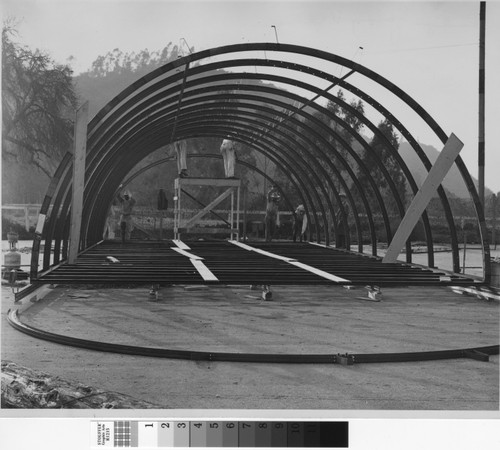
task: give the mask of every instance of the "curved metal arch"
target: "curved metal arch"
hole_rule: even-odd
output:
[[[207,50],[186,56],[180,60],[166,65],[158,69],[134,84],[130,89],[131,92],[137,87],[142,86],[149,81],[162,74],[177,67],[184,66],[189,63],[211,56],[220,55],[226,53],[247,51],[251,50],[274,51],[293,53],[298,53],[333,62],[353,69],[376,82],[392,92],[415,110],[426,122],[434,131],[442,133],[441,140],[445,142],[446,136],[428,113],[409,96],[395,85],[377,73],[359,64],[342,57],[319,50],[309,48],[302,46],[286,44],[260,43],[255,44],[242,44],[230,45]],[[124,91],[109,103],[109,108],[102,111],[101,119],[107,113],[129,93]]]
[[[341,183],[345,193],[353,204],[353,216],[355,221],[358,238],[358,244],[360,254],[363,246],[362,228],[359,219],[356,204],[353,199],[351,192],[337,168],[327,156],[321,148],[317,147],[313,141],[307,136],[303,134],[294,136],[275,129],[275,133],[285,138],[279,143],[298,143],[299,140],[303,140],[306,144],[300,144],[300,150],[307,151],[305,145],[309,143],[309,148],[313,148],[323,159],[317,161],[318,169],[323,176],[325,181],[339,203],[339,195],[336,187],[329,175],[325,170],[322,164],[324,163],[333,171],[337,178]],[[357,189],[366,211],[369,224],[370,234],[372,238],[372,242],[376,248],[375,228],[371,209],[361,186],[353,171],[343,158],[339,155],[338,159],[342,162],[343,166],[350,175],[353,182]],[[257,126],[261,123],[253,119],[260,117],[256,113],[249,111],[243,113],[240,109],[238,119],[244,123],[253,123]],[[216,120],[212,118],[208,119],[201,113],[195,111],[195,115],[191,118],[196,122],[197,126],[205,121],[212,125]],[[326,199],[334,219],[334,224],[336,223],[335,216],[334,207],[329,196]],[[281,127],[291,131],[295,131],[288,125],[281,123]],[[319,139],[324,139],[319,133],[314,132]],[[241,102],[237,106],[241,108]],[[236,121],[233,117],[231,120]]]
[[[246,161],[237,159],[235,161],[236,165],[241,165],[257,173],[267,180],[271,183],[277,186],[289,210],[293,215],[294,207],[288,198],[285,191],[281,189],[278,182],[272,177],[267,174],[256,166]],[[133,180],[149,170],[159,165],[171,163],[176,163],[176,159],[171,157],[168,157],[155,161],[144,167],[143,167],[122,182],[124,188],[133,181]],[[189,159],[203,158],[223,160],[222,155],[210,153],[192,153],[185,156]],[[106,216],[105,214],[103,219],[98,220],[95,226],[96,230],[101,230],[101,235],[104,229]],[[299,186],[294,185],[294,186],[304,202]],[[110,197],[111,198],[115,197],[118,191],[114,191]],[[109,202],[105,204],[109,206]]]
[[[254,50],[259,48],[269,50],[273,49],[279,51],[295,52],[310,55],[321,58],[348,66],[351,62],[342,58],[319,51],[296,46],[269,44],[244,44],[240,45],[222,47],[208,51],[208,53],[201,52],[197,54],[196,58],[191,58],[189,61],[185,60],[180,63],[170,64],[170,69],[163,68],[145,77],[130,87],[130,92],[134,92],[136,88],[144,86],[156,77],[156,74],[164,73],[177,67],[183,67],[192,60],[201,59],[208,56],[236,51],[245,51],[250,49]],[[474,202],[480,226],[481,238],[485,237],[484,217],[481,209],[478,213],[479,202],[475,202],[478,196],[469,174],[460,159],[457,164],[468,187]],[[122,93],[111,102],[96,116],[97,123],[113,110],[127,95]],[[376,74],[368,69],[353,63],[357,71],[367,76],[385,87],[393,85],[385,79],[383,83],[380,83],[381,77],[377,76],[373,79],[373,74]],[[405,102],[415,108],[416,103],[411,98],[396,91],[399,97],[404,99]],[[428,125],[434,123],[431,118],[421,114],[421,112],[417,111],[422,116]],[[484,265],[485,279],[488,275],[489,259]],[[485,240],[483,238],[483,256],[489,249],[485,244]],[[438,134],[440,128],[432,128]],[[441,140],[445,143],[446,137],[441,136]],[[226,129],[219,131],[223,134]],[[451,226],[455,225],[452,220]]]
[[[149,133],[149,128],[148,131]],[[151,122],[150,121],[150,123],[151,123]]]
[[[335,156],[341,161],[343,166],[348,172],[357,188],[365,207],[370,225],[370,232],[372,236],[373,249],[373,254],[376,255],[376,239],[374,233],[374,228],[373,219],[370,208],[363,191],[351,168],[343,158],[341,154],[336,153]],[[320,148],[316,148],[319,153],[323,155],[324,159],[322,161],[328,165],[338,174],[337,170],[330,159],[326,157],[326,156]],[[380,204],[384,209],[384,205],[379,192],[371,178],[368,178],[376,195],[380,200]],[[251,111],[244,111],[239,110],[241,121],[241,116],[260,117],[255,113]],[[303,134],[299,134],[296,139],[307,140],[312,147],[316,145],[312,141]],[[329,143],[323,139],[325,138],[319,134],[314,130],[309,130],[309,132],[315,135],[319,140],[323,140],[326,146]],[[343,184],[344,188],[348,194],[349,192],[343,179],[339,175],[338,178]],[[278,122],[283,127],[295,132],[292,128],[285,124]],[[359,162],[359,158],[355,152],[351,155]],[[247,106],[239,101],[238,108]],[[286,117],[282,112],[278,112],[274,115],[280,115]],[[332,187],[332,191],[336,192],[336,188],[334,184]],[[344,143],[345,147],[348,148],[347,143]],[[272,112],[276,112],[276,110],[268,110]],[[292,121],[296,121],[296,119],[292,119]],[[363,252],[361,248],[359,252]],[[323,126],[327,126],[324,123]]]
[[[291,165],[287,160],[279,155],[279,147],[273,143],[269,143],[265,148],[265,150],[260,149],[261,152],[265,152],[270,160],[278,166],[287,168],[297,179],[303,191],[308,198],[308,204],[314,204],[309,194],[310,191],[314,197],[315,195],[317,202],[322,210],[323,218],[325,215],[318,193],[314,187],[320,184],[316,176],[317,185],[311,184],[308,186],[304,185],[303,180],[308,180],[303,169],[300,164]],[[136,165],[137,162],[143,159],[146,155],[142,154],[134,159],[129,159],[127,167],[132,168]],[[315,219],[315,223],[319,223],[319,218],[313,209],[313,215]],[[238,136],[242,136],[245,131],[244,129],[238,129]],[[268,153],[270,152],[269,148],[274,148],[277,153]],[[156,136],[161,136],[161,133],[155,133]],[[303,161],[304,165],[308,167],[307,163]],[[218,136],[223,137],[219,132]],[[315,176],[314,172],[310,171]],[[305,174],[302,176],[299,174]]]
[[[399,206],[400,214],[401,215],[404,210],[404,209],[401,202],[396,200],[396,201]],[[392,189],[393,194],[397,200],[397,188],[396,190],[394,186]],[[386,178],[388,180],[388,184],[391,185],[391,181],[390,175],[389,177],[387,173]],[[391,153],[397,157],[397,153],[395,150]],[[240,88],[241,90],[242,86],[240,85],[236,86],[234,87],[236,88]],[[391,232],[387,233],[389,238],[391,237]],[[381,167],[383,172],[385,167],[382,165]],[[327,109],[326,111],[323,111],[323,113],[328,113]],[[379,131],[375,128],[374,127],[376,133]],[[408,250],[407,255],[410,255],[410,252]],[[146,115],[149,117],[148,113],[144,114],[142,115]],[[213,89],[212,85],[209,89]],[[281,93],[283,92],[281,91],[277,91]],[[367,150],[366,146],[364,150]],[[364,120],[363,118],[360,119]],[[382,139],[384,139],[383,136]],[[361,141],[364,142],[364,141],[365,140]]]
[[[377,190],[374,191],[377,192]],[[151,120],[151,115],[150,118]],[[273,112],[274,112],[274,111],[273,110]]]
[[[379,77],[378,75],[374,78],[373,74],[377,75],[368,69],[364,68],[363,67],[364,71],[359,69],[359,65],[356,65],[356,70],[359,72],[363,72],[364,75],[368,76],[378,82]],[[384,78],[385,84],[384,82],[384,87],[388,88],[389,90],[393,91],[394,85],[386,80]],[[333,55],[335,62],[344,64],[347,60]],[[326,53],[319,51],[314,51],[315,57],[320,55],[324,57]],[[283,50],[290,51],[288,47],[298,47],[296,46],[286,46],[287,48],[286,50],[282,44],[278,50]],[[451,235],[453,240],[453,236],[456,236],[456,231],[454,234],[454,222],[451,223],[452,231]],[[303,47],[299,47],[304,50],[304,54],[312,54],[307,51],[312,50]],[[412,98],[408,96],[403,96],[405,101]],[[241,47],[239,46],[229,46],[232,47]],[[399,94],[403,93],[401,91]],[[333,60],[328,58],[326,59]],[[219,52],[216,53],[219,54]]]
[[[376,192],[376,191],[375,190],[375,192]]]
[[[135,166],[136,162],[140,161],[145,155],[141,154],[134,159],[134,160],[130,159],[126,162],[128,162],[128,166],[126,167],[126,171],[127,171]],[[302,189],[307,193],[308,189],[302,184]],[[306,177],[301,177],[297,175],[296,175],[298,179],[304,178]],[[315,194],[315,189],[309,189],[311,191]],[[160,133],[156,133],[155,136],[158,137]],[[97,194],[93,193],[96,195],[90,196],[96,198]],[[223,137],[223,135],[220,135],[220,132],[219,134],[220,137]],[[106,171],[109,173],[112,171]],[[118,186],[116,184],[114,187]],[[168,130],[166,133],[168,134]],[[287,164],[286,162],[285,160],[285,164]],[[299,165],[299,169],[300,171],[300,167]],[[241,129],[240,132],[241,134]],[[149,133],[144,133],[147,134]],[[294,169],[289,169],[292,170]]]
[[[243,98],[248,99],[258,99],[254,101],[258,102],[253,105],[254,109],[259,109],[261,108],[259,103],[262,103],[262,99],[258,97],[250,97],[240,92],[238,95],[239,103],[240,105]],[[327,128],[323,122],[319,121],[313,116],[307,115],[306,118],[311,121],[316,121],[317,125],[322,127],[327,132],[331,132],[331,129]],[[351,156],[353,156],[353,153],[350,148],[345,142],[339,135],[335,134],[336,140],[341,141],[344,145],[347,150],[351,153]],[[282,103],[278,103],[278,100],[268,100],[268,103],[273,103],[281,107],[285,107],[290,105]],[[275,116],[282,113],[274,110],[272,111]],[[342,156],[336,152],[335,153],[336,157],[342,159]],[[383,171],[385,170],[384,165],[380,162],[380,166]],[[358,140],[362,140],[366,145],[365,141],[358,137]],[[373,192],[379,192],[376,188]],[[198,101],[198,96],[197,98],[193,101]],[[328,148],[329,144],[325,143]],[[232,87],[228,87],[229,91]],[[390,232],[388,232],[389,238],[390,236]],[[190,100],[185,100],[186,103]],[[311,129],[306,131],[311,132]],[[389,222],[387,218],[386,223]],[[265,132],[260,134],[266,134]],[[383,202],[380,204],[383,205]],[[297,124],[300,122],[296,122]],[[367,148],[365,145],[365,149]]]
[[[354,203],[351,203],[351,205],[354,209]],[[390,233],[389,236],[390,238]],[[241,89],[241,86],[240,87]],[[409,255],[409,252],[408,253]]]
[[[258,168],[258,167],[246,161],[236,158],[234,162],[238,165],[241,165],[259,174],[260,175],[272,184],[276,185],[280,191],[284,200],[287,205],[290,212],[294,213],[294,207],[288,198],[285,192],[280,189],[278,183],[275,178],[271,177],[266,173]],[[176,158],[168,157],[155,161],[140,169],[132,175],[123,181],[123,186],[124,188],[136,178],[154,167],[167,163],[171,163],[176,162]],[[192,159],[201,158],[222,160],[223,158],[221,154],[205,153],[194,153],[186,155],[187,159]],[[299,189],[298,191],[299,195],[301,195]],[[112,195],[115,196],[117,191]]]

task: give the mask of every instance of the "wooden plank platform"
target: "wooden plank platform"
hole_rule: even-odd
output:
[[[63,264],[38,278],[38,283],[61,283],[70,284],[93,283],[116,283],[203,284],[207,282],[193,265],[191,258],[203,258],[203,263],[218,281],[211,282],[240,285],[256,284],[275,285],[305,285],[338,284],[392,286],[429,285],[478,285],[473,279],[402,263],[382,264],[380,259],[304,243],[248,243],[251,247],[262,249],[262,253],[243,248],[226,241],[188,241],[183,243],[190,249],[180,253],[175,241],[130,241],[124,244],[114,241],[104,241],[78,256],[75,265]],[[264,253],[269,252],[283,257],[278,259],[269,256]],[[304,265],[312,267],[316,272],[303,269]],[[109,262],[108,256],[116,258],[118,262]],[[300,264],[289,264],[288,259],[295,260]],[[330,278],[320,275],[331,274]]]

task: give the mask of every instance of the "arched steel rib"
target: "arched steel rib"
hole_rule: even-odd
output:
[[[200,361],[245,362],[259,363],[318,364],[338,364],[349,365],[363,363],[374,363],[443,360],[447,359],[470,358],[487,361],[489,355],[498,355],[500,345],[495,345],[453,350],[444,350],[420,352],[360,354],[339,353],[335,354],[289,354],[239,353],[197,351],[126,345],[78,338],[45,331],[22,323],[18,314],[18,310],[9,310],[7,318],[10,325],[16,329],[30,336],[59,344],[99,351],[141,356]]]

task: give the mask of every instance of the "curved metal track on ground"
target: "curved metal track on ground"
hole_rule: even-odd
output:
[[[306,208],[312,237],[315,241],[329,244],[337,228],[336,214],[340,210],[344,227],[353,226],[344,248],[350,248],[350,240],[356,240],[361,249],[366,240],[370,243],[372,255],[376,256],[378,240],[389,240],[405,212],[404,199],[398,187],[404,182],[412,197],[418,189],[415,179],[393,143],[378,129],[379,119],[389,122],[408,142],[418,161],[428,172],[431,164],[423,149],[414,137],[413,122],[403,124],[400,119],[409,111],[443,145],[452,131],[446,133],[420,104],[386,78],[351,60],[319,50],[296,45],[268,43],[230,45],[193,53],[166,64],[133,83],[107,104],[89,123],[88,132],[81,242],[83,251],[101,240],[108,208],[119,185],[136,165],[156,150],[180,140],[199,138],[231,138],[272,161],[294,189]],[[40,240],[45,242],[42,272],[58,264],[67,257],[72,184],[72,161],[68,153],[57,170],[42,204],[41,217],[46,218],[42,233],[38,234],[33,247],[31,277],[37,277]],[[485,218],[474,183],[462,160],[459,156],[455,164],[469,193],[476,215],[475,220],[483,252],[483,279],[488,284],[490,276],[490,261]],[[450,201],[441,185],[438,194],[451,244],[453,272],[460,273],[457,228]],[[429,267],[434,267],[434,248],[433,231],[436,226],[424,211],[421,218],[427,249]],[[340,88],[356,100],[362,100],[375,115],[362,115],[351,104],[350,99],[339,98],[334,92]],[[338,111],[347,111],[374,137],[370,142]],[[340,200],[340,189],[346,192],[349,208],[347,216]],[[412,262],[411,241],[406,242],[406,262]],[[390,163],[399,168],[398,176],[393,178],[387,168]],[[382,196],[379,187],[381,183],[387,186]],[[378,155],[381,147],[386,156]]]
[[[354,354],[267,354],[245,353],[211,352],[205,352],[134,346],[89,340],[48,332],[22,323],[17,310],[8,310],[8,323],[18,330],[30,336],[59,344],[99,351],[142,356],[201,361],[268,363],[311,364],[336,364],[349,365],[363,363],[371,363],[423,361],[468,358],[484,361],[488,361],[490,355],[498,355],[500,346],[496,345],[463,349],[417,352],[392,353]]]

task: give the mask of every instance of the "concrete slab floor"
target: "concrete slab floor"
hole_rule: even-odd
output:
[[[250,290],[248,286],[190,288],[179,286],[161,288],[159,301],[150,301],[149,286],[126,288],[56,287],[35,304],[23,299],[21,305],[14,304],[11,289],[2,286],[1,359],[106,390],[116,391],[160,405],[163,409],[230,409],[403,410],[499,411],[499,357],[491,356],[489,362],[461,359],[421,362],[360,364],[353,365],[208,362],[199,362],[99,352],[66,346],[33,338],[14,329],[6,321],[7,309],[19,307],[23,323],[51,332],[106,342],[196,351],[265,353],[375,353],[444,350],[494,345],[499,343],[499,304],[453,293],[450,288],[408,287],[382,289],[382,302],[371,302],[363,288],[348,290],[342,287],[296,286],[273,286],[273,301],[262,301],[259,291]]]

